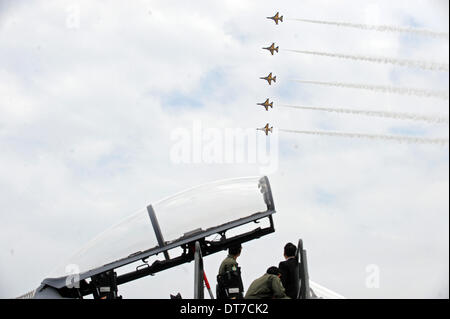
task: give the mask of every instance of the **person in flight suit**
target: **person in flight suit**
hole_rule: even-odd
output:
[[[283,286],[280,279],[281,275],[277,267],[271,266],[273,267],[268,268],[265,274],[251,283],[245,296],[245,299],[290,299],[286,294]]]
[[[298,263],[295,257],[297,251],[297,247],[293,244],[289,242],[285,245],[284,250],[284,255],[285,261],[279,262],[279,270],[281,274],[281,281],[285,289],[288,296],[293,299],[296,299],[299,291],[298,274],[297,275],[294,273],[299,271]],[[297,282],[295,281],[297,277]]]
[[[219,268],[217,279],[216,293],[217,299],[243,299],[243,286],[240,269],[236,260],[240,255],[243,247],[239,244],[229,248],[229,252],[228,256],[224,259]]]

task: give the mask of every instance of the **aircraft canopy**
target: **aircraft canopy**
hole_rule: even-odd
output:
[[[126,260],[125,264],[129,263],[127,259],[147,251],[178,242],[196,234],[203,234],[208,235],[206,231],[215,231],[216,227],[222,225],[254,215],[258,217],[260,213],[275,211],[269,183],[267,177],[246,177],[241,178],[217,181],[192,188],[161,200],[138,211],[105,231],[89,242],[65,263],[53,271],[50,277],[53,278],[66,276],[75,273],[83,273],[122,260]]]

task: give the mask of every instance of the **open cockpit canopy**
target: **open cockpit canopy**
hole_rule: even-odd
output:
[[[138,211],[119,223],[105,231],[88,243],[65,263],[54,271],[50,277],[62,279],[75,271],[81,275],[80,280],[110,269],[114,269],[155,254],[163,252],[166,256],[168,250],[189,242],[203,238],[268,216],[274,213],[275,209],[269,182],[267,177],[246,177],[213,182],[192,188],[161,200]]]

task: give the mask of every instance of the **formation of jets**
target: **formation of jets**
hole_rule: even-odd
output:
[[[269,123],[267,123],[264,127],[260,128],[257,128],[257,130],[261,130],[261,131],[265,132],[266,136],[267,136],[269,132],[272,132],[273,128],[274,127],[270,127],[269,129]]]
[[[274,55],[274,51],[278,53],[279,46],[278,48],[278,45],[275,49],[275,43],[272,43],[272,45],[268,47],[264,47],[263,49],[265,49],[269,51],[270,51],[271,54]]]
[[[267,17],[267,19],[271,19],[275,21],[274,22],[278,25],[278,21],[283,22],[283,16],[279,17],[279,12],[278,12],[272,17]]]
[[[273,43],[268,47],[261,48],[267,50],[271,53],[272,57],[276,51],[278,53],[279,46],[275,47],[275,43]],[[272,19],[278,26],[278,22],[283,22],[283,16],[280,16],[278,11],[273,17],[267,17],[267,19]],[[257,103],[257,105],[260,105],[263,106],[268,112],[269,108],[273,108],[273,102],[270,102],[268,97],[265,102],[261,103]],[[269,123],[267,123],[264,127],[256,129],[263,131],[268,137],[269,132],[273,133],[273,127],[269,127]],[[260,79],[266,80],[269,84],[270,86],[272,81],[276,83],[276,76],[272,76],[272,71],[268,76],[264,77],[260,77]]]
[[[265,107],[266,111],[268,111],[269,105],[272,109],[273,107],[273,101],[269,103],[269,98],[267,98],[265,102],[261,103],[257,103],[257,105],[260,105]]]

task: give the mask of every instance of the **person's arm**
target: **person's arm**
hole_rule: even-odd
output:
[[[285,290],[280,279],[276,276],[275,275],[272,281],[272,284],[273,298],[278,299],[291,299],[286,295]]]
[[[279,265],[279,271],[281,275],[281,282],[285,288],[286,287],[287,287],[288,282],[289,278],[289,269],[285,262],[280,262]]]

